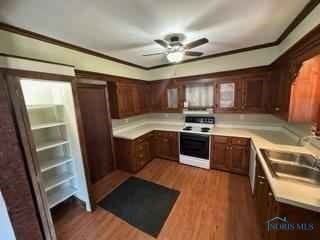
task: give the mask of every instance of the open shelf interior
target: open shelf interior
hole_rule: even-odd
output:
[[[73,161],[71,154],[70,149],[68,145],[64,144],[56,147],[41,151],[37,153],[38,158],[41,172],[45,172]]]
[[[71,164],[66,164],[64,165],[60,165],[62,166],[53,169],[42,174],[43,184],[44,182],[45,191],[48,191],[64,183],[71,181],[74,177]]]
[[[77,188],[71,183],[69,183],[67,182],[47,192],[48,202],[50,208],[52,208],[72,196],[76,193],[77,193]]]
[[[43,193],[47,193],[42,198],[47,199],[49,207],[51,208],[64,201],[68,198],[74,195],[78,198],[86,203],[86,207],[90,210],[90,204],[88,191],[86,181],[79,137],[72,87],[70,82],[56,81],[21,78],[20,81],[31,130],[33,143],[35,154],[34,160],[37,161],[35,168],[41,176],[40,183]]]

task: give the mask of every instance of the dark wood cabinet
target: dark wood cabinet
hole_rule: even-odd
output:
[[[256,211],[258,223],[260,230],[261,235],[261,239],[266,240],[292,240],[307,239],[314,240],[319,239],[320,229],[318,228],[320,221],[320,214],[312,211],[301,208],[278,202],[274,198],[273,193],[271,189],[265,174],[262,167],[259,159],[257,157],[255,184],[255,192],[254,194]],[[276,217],[286,218],[289,224],[294,225],[295,229],[287,230],[268,230],[268,221]],[[303,230],[296,228],[297,224],[304,225],[305,229],[306,228],[310,230]],[[307,224],[312,224],[314,228],[312,231]],[[283,223],[275,219],[272,223]]]
[[[214,136],[213,139],[212,149],[211,156],[211,167],[215,169],[227,171],[239,174],[248,175],[249,163],[249,146],[250,140],[245,138],[232,137],[218,136]]]
[[[143,168],[146,164],[152,160],[152,150],[151,146],[152,142],[152,133],[150,133],[133,140],[118,138],[114,138],[116,158],[118,168],[127,171],[135,173],[136,172]]]
[[[150,85],[145,83],[133,83],[111,82],[108,89],[110,98],[110,106],[111,110],[112,118],[121,118],[128,117],[149,112],[151,111],[151,102],[149,98],[151,90]]]
[[[118,138],[114,138],[115,149],[117,164],[118,168],[127,171],[135,173],[142,169],[146,164],[156,157],[170,160],[178,161],[178,141],[176,132],[157,131],[153,131],[134,140]]]
[[[153,142],[154,156],[160,158],[178,161],[179,156],[178,149],[178,134],[175,132],[158,131],[154,131],[153,136],[154,140]]]
[[[240,107],[241,111],[250,112],[265,112],[267,109],[267,105],[266,107],[267,101],[267,93],[268,95],[266,76],[262,77],[256,76],[258,77],[246,78],[242,80],[241,93],[241,105]]]
[[[218,112],[234,112],[239,110],[240,90],[240,81],[237,79],[231,79],[227,80],[221,80],[217,81],[216,85],[215,104],[215,111]]]

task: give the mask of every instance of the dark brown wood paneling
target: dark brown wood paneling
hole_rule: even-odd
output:
[[[114,162],[112,135],[110,125],[110,121],[108,110],[106,93],[106,86],[96,85],[78,84],[78,95],[81,114],[84,127],[84,131],[89,169],[90,173],[91,183],[95,183],[111,172],[115,169]]]
[[[44,239],[41,228],[41,224],[39,218],[33,195],[33,191],[28,174],[22,149],[18,138],[18,134],[14,122],[13,111],[10,106],[10,102],[3,77],[0,74],[0,136],[0,188],[5,199],[9,214],[17,240],[28,238],[37,240]]]

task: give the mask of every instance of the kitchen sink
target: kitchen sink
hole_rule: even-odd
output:
[[[273,176],[279,178],[285,178],[285,179],[298,181],[313,184],[320,185],[320,160],[309,154],[296,153],[290,152],[269,150],[267,149],[261,149],[261,151]]]

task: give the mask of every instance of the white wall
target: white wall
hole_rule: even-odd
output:
[[[0,239],[3,240],[16,240],[12,225],[10,220],[5,202],[1,192],[0,190]]]

